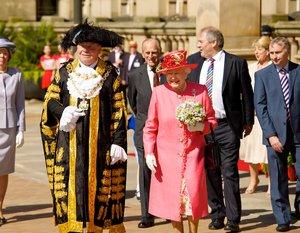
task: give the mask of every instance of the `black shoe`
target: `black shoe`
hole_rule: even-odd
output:
[[[4,218],[0,218],[0,226],[1,226],[6,223],[7,223],[7,219],[3,217]]]
[[[228,221],[225,226],[224,229],[224,230],[234,232],[240,232],[240,229],[239,224],[233,221]]]
[[[224,220],[222,219],[212,219],[211,223],[208,225],[208,229],[212,230],[216,230],[221,229],[224,227]]]
[[[136,199],[139,201],[140,201],[140,192],[138,191],[139,192],[135,192]]]
[[[291,216],[295,219],[300,220],[300,212],[299,212],[295,211],[297,212],[291,213]]]
[[[154,225],[154,221],[146,222],[142,221],[138,224],[138,228],[147,228],[155,226]]]
[[[277,228],[276,226],[276,231],[281,232],[286,232],[290,230],[289,224],[278,224]]]

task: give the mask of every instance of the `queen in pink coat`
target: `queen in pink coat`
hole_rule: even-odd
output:
[[[155,216],[171,220],[175,232],[184,232],[183,227],[182,217],[187,216],[189,223],[190,232],[196,233],[197,231],[199,218],[206,216],[208,212],[205,171],[204,164],[204,152],[205,140],[204,135],[210,132],[210,123],[214,129],[217,124],[211,102],[210,98],[204,85],[188,82],[186,78],[190,71],[195,68],[198,64],[186,64],[186,51],[182,50],[178,50],[166,54],[161,65],[161,69],[156,73],[163,73],[166,75],[167,83],[154,88],[151,99],[148,112],[148,118],[145,125],[143,137],[146,161],[147,165],[152,172],[150,191],[149,212]],[[176,115],[177,107],[188,100],[192,100],[203,105],[206,115],[203,121],[204,128],[198,131],[188,131],[187,125],[177,119]]]

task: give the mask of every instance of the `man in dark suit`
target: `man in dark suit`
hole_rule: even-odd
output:
[[[146,228],[154,226],[154,217],[148,213],[149,199],[149,194],[151,175],[151,170],[147,167],[144,155],[143,138],[143,129],[145,125],[145,122],[148,116],[148,108],[150,101],[153,87],[155,83],[154,78],[156,74],[154,71],[159,63],[161,54],[161,48],[159,42],[155,39],[149,38],[144,40],[142,46],[142,54],[145,59],[145,63],[141,67],[130,72],[128,78],[129,82],[128,89],[128,100],[136,118],[135,141],[138,153],[139,167],[139,175],[140,197],[142,217],[141,221],[138,225],[139,228]],[[160,80],[160,83],[164,83],[166,78],[161,78],[165,80]]]
[[[255,85],[254,100],[257,116],[263,132],[263,144],[267,147],[269,171],[271,186],[271,202],[274,215],[278,225],[276,229],[279,233],[289,231],[291,219],[291,210],[289,200],[287,168],[287,157],[291,151],[296,160],[295,165],[297,176],[296,196],[294,203],[295,211],[294,216],[300,220],[300,124],[300,67],[296,64],[288,60],[290,52],[290,44],[287,38],[281,37],[277,37],[272,40],[270,44],[269,54],[273,64],[263,69],[255,74]]]
[[[123,58],[123,72],[121,73],[122,83],[123,85],[127,86],[128,84],[128,73],[133,70],[138,68],[143,65],[144,61],[145,61],[142,55],[142,54],[137,51],[137,42],[133,41],[130,41],[129,44],[129,52],[125,52]]]
[[[117,68],[119,74],[121,75],[123,71],[123,58],[125,53],[123,49],[123,45],[122,44],[118,44],[120,45],[115,46],[111,52],[110,52],[108,56],[108,60]]]
[[[188,78],[191,81],[206,85],[209,93],[211,95],[213,106],[218,123],[218,127],[214,130],[215,136],[220,145],[220,154],[221,164],[219,168],[207,169],[207,183],[208,201],[211,208],[210,216],[212,220],[208,227],[212,230],[220,229],[224,227],[224,220],[227,216],[227,222],[224,229],[236,232],[240,230],[239,226],[241,215],[241,202],[239,186],[239,176],[237,164],[238,165],[240,141],[243,135],[246,136],[251,132],[254,121],[253,91],[252,88],[246,60],[228,53],[223,50],[224,38],[221,32],[217,29],[213,27],[206,27],[201,30],[198,37],[198,47],[200,51],[188,57],[187,60],[190,63],[198,63],[198,66],[190,74]],[[223,200],[222,180],[223,175],[225,204]],[[211,141],[211,135],[207,135],[207,142]],[[209,75],[213,78],[208,79]],[[209,79],[212,83],[208,84]]]

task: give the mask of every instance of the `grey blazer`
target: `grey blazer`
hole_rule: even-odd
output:
[[[18,69],[9,67],[7,72],[0,74],[0,129],[17,127],[21,131],[25,131],[25,96],[24,83],[23,78],[21,73]]]

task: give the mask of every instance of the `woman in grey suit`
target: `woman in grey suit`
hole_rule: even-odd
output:
[[[1,114],[0,115],[0,226],[8,221],[4,218],[2,209],[3,207],[3,201],[6,193],[8,182],[8,174],[13,173],[15,168],[15,148],[22,146],[24,141],[25,121],[25,99],[23,78],[21,72],[17,69],[8,66],[8,63],[12,56],[16,48],[15,44],[5,38],[0,38],[0,110]]]

